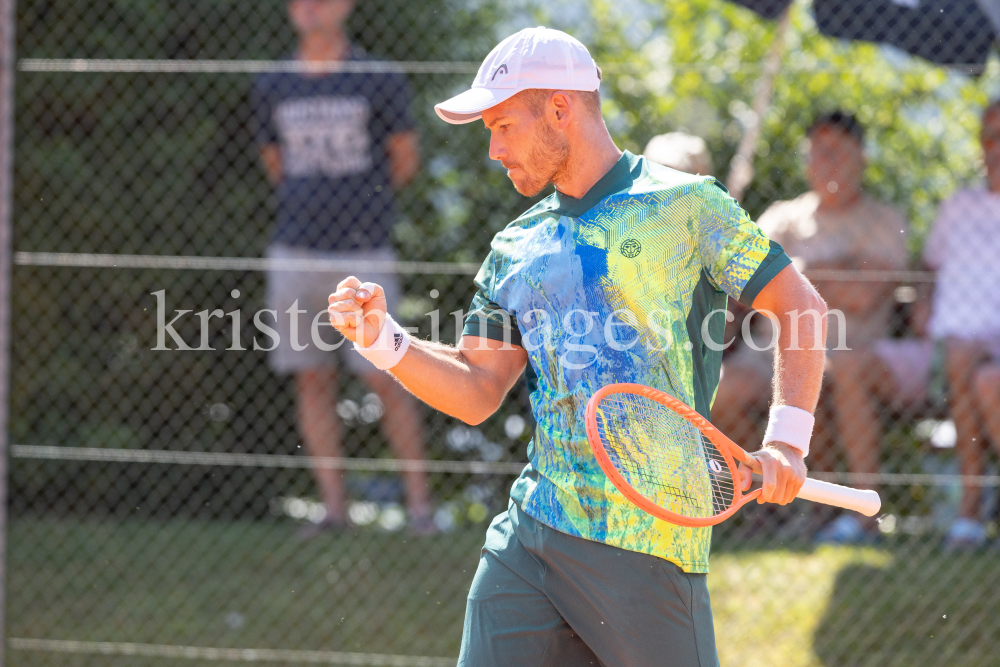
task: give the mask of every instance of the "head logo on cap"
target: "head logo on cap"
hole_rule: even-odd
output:
[[[555,89],[569,91],[596,91],[600,85],[599,70],[584,45],[563,31],[540,27],[523,30],[505,39],[491,51],[482,64],[470,89],[435,106],[436,113],[446,121],[452,123],[465,123],[480,119],[482,111],[501,103],[525,89]]]

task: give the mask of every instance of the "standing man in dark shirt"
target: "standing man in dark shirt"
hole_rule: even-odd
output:
[[[395,216],[394,192],[412,180],[419,168],[418,139],[408,109],[411,90],[402,74],[342,71],[329,73],[274,73],[259,76],[254,85],[253,100],[261,159],[277,195],[277,223],[267,255],[274,260],[348,260],[354,262],[392,262],[395,258],[390,235]],[[327,328],[320,336],[329,294],[347,273],[281,269],[268,275],[268,307],[276,312],[279,341],[270,351],[270,363],[276,372],[295,374],[299,429],[311,457],[341,457],[341,426],[337,413],[335,345]],[[305,63],[342,61],[363,62],[366,55],[349,41],[345,26],[354,5],[353,0],[289,0],[288,11],[299,40],[293,59]],[[398,457],[409,460],[423,459],[423,429],[415,400],[390,377],[378,371],[354,353],[345,362],[379,395],[385,407],[383,428]],[[347,525],[346,499],[342,471],[318,467],[313,470],[328,513],[320,528]],[[417,532],[431,531],[429,496],[424,472],[405,473],[407,500],[412,528]],[[381,283],[393,291],[397,304],[402,292],[397,274],[382,274]]]

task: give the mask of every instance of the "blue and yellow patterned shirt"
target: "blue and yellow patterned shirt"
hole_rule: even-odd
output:
[[[529,516],[561,532],[670,560],[688,572],[707,572],[711,529],[680,527],[655,518],[632,505],[607,479],[590,451],[583,417],[588,399],[598,388],[611,383],[632,382],[658,388],[686,402],[707,418],[719,379],[727,294],[750,306],[758,293],[790,261],[778,244],[769,241],[725,189],[712,177],[687,175],[627,153],[581,200],[554,192],[495,236],[489,254],[476,279],[477,290],[463,334],[508,341],[528,351],[532,409],[537,425],[528,452],[529,462],[512,488],[511,497]]]

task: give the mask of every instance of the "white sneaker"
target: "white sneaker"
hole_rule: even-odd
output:
[[[858,544],[866,541],[868,536],[861,522],[854,516],[844,514],[829,523],[818,532],[814,539],[817,544]]]
[[[958,518],[951,525],[944,540],[944,548],[949,551],[969,551],[983,547],[987,540],[986,528],[981,522],[966,518]]]

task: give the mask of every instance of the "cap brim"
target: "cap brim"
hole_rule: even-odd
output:
[[[475,87],[434,106],[435,110],[439,117],[450,124],[463,124],[472,122],[480,118],[482,112],[508,99],[517,93],[518,89],[505,89],[499,90],[480,87]]]

